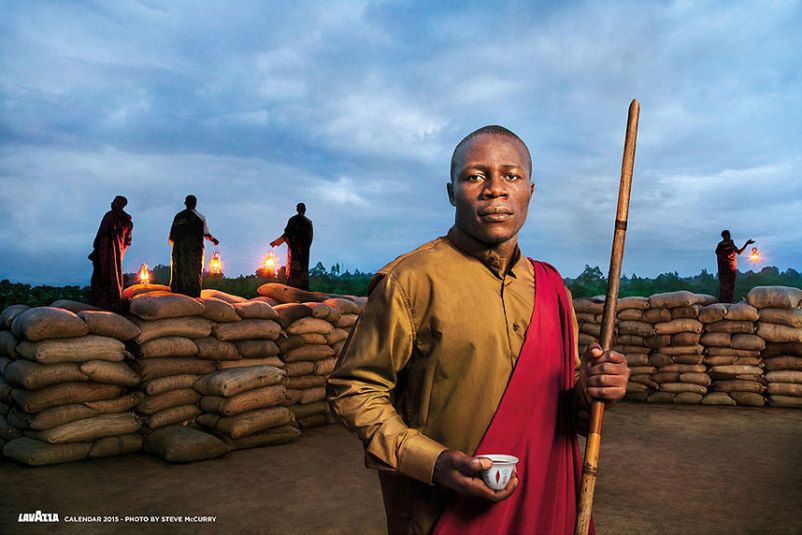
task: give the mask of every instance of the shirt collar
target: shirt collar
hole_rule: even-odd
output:
[[[498,253],[455,226],[452,226],[446,237],[447,241],[460,251],[479,260],[498,278],[503,279],[504,275],[499,272],[500,257]],[[517,279],[517,271],[522,269],[522,264],[525,260],[521,253],[519,246],[516,244],[512,260],[509,267],[507,275]]]

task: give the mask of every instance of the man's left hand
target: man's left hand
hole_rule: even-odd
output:
[[[602,401],[608,406],[623,398],[626,392],[626,386],[630,376],[630,372],[624,355],[615,351],[609,350],[603,352],[600,344],[594,343],[589,346],[581,357],[580,377],[576,387],[583,388],[582,397],[587,401]]]

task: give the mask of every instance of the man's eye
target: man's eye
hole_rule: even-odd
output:
[[[509,173],[505,175],[505,178],[510,181],[520,180],[521,176],[513,173]]]
[[[470,174],[465,177],[465,180],[471,182],[475,182],[480,181],[484,179],[484,176],[480,174]]]

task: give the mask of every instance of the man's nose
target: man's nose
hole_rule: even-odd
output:
[[[508,192],[507,187],[507,183],[501,175],[491,175],[483,190],[483,195],[487,198],[492,198],[496,197],[507,196]]]

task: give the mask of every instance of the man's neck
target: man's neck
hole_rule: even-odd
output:
[[[520,255],[516,236],[505,242],[498,244],[489,244],[478,239],[469,234],[455,225],[448,233],[448,237],[458,248],[471,255],[479,258],[486,262],[489,262],[489,266],[501,277],[505,275],[513,264],[518,261]],[[487,257],[489,253],[492,260]]]

